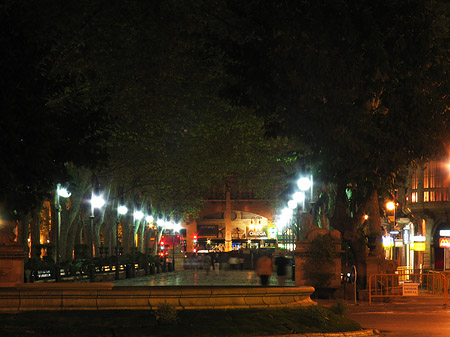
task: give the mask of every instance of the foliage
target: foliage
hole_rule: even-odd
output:
[[[160,303],[155,311],[155,315],[157,322],[161,325],[176,325],[177,323],[177,311],[174,306],[170,305],[166,301]]]
[[[327,235],[319,235],[311,241],[311,248],[309,252],[314,263],[318,265],[322,264],[326,264],[333,263],[335,258],[337,257],[336,246],[336,242],[333,242],[331,238]]]
[[[445,155],[450,133],[449,88],[449,29],[450,7],[447,3],[416,0],[406,3],[402,1],[340,1],[331,3],[318,1],[287,2],[274,0],[246,3],[216,1],[205,6],[211,35],[218,41],[229,78],[223,91],[236,105],[252,107],[264,120],[268,134],[288,137],[304,145],[305,164],[312,162],[317,180],[336,185],[335,204],[331,225],[340,230],[353,249],[359,265],[363,266],[366,254],[358,239],[357,228],[361,223],[364,213],[370,213],[373,229],[378,235],[376,254],[381,252],[381,223],[378,197],[385,197],[402,182],[404,168],[435,156]],[[351,200],[344,193],[349,186],[352,190]]]
[[[312,306],[307,308],[277,309],[215,310],[179,310],[177,324],[160,325],[154,316],[149,314],[149,310],[98,310],[89,312],[88,316],[85,311],[22,312],[16,313],[0,313],[0,320],[9,322],[3,325],[3,331],[7,336],[24,335],[26,331],[33,331],[33,336],[59,336],[70,330],[72,336],[101,335],[109,334],[113,331],[127,331],[127,336],[143,336],[147,335],[168,336],[230,336],[255,335],[253,336],[288,334],[345,332],[361,330],[361,326],[355,322],[335,314],[331,310],[318,306]]]
[[[101,95],[87,97],[87,92],[80,78],[51,76],[53,63],[46,59],[56,43],[55,39],[59,32],[57,25],[60,7],[56,1],[48,1],[44,4],[40,1],[4,1],[0,6],[1,35],[0,40],[6,52],[2,53],[1,60],[0,106],[3,113],[0,125],[2,136],[1,146],[2,166],[0,205],[8,212],[14,210],[26,212],[40,204],[58,182],[67,180],[69,176],[65,165],[69,162],[92,167],[105,157],[101,141],[107,136],[104,128],[107,124],[106,116],[102,112]]]
[[[334,265],[337,254],[335,244],[328,235],[322,235],[315,238],[311,241],[310,249],[304,265],[305,277],[308,283],[315,287],[316,289],[321,288],[326,288],[330,283],[331,278],[334,274],[328,270],[334,270]]]
[[[330,309],[335,313],[345,318],[348,312],[348,307],[346,301],[340,298],[338,299],[337,299],[335,303]]]
[[[150,254],[148,255],[147,256],[147,262],[151,264],[156,264],[157,260],[158,262],[158,257],[159,256]]]

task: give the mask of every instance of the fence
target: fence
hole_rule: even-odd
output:
[[[416,296],[443,296],[444,305],[447,305],[448,297],[450,274],[441,272],[417,273],[411,273],[407,270],[401,270],[393,274],[372,274],[369,279],[369,303],[370,305],[373,299],[393,297]]]

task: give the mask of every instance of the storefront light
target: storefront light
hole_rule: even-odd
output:
[[[441,237],[445,237],[449,236],[450,238],[450,230],[440,230],[440,232],[439,232]]]
[[[394,245],[394,239],[392,237],[388,236],[384,236],[383,235],[382,240],[383,247],[387,248],[395,246]]]

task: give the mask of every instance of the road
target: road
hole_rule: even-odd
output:
[[[365,328],[375,328],[381,332],[380,336],[425,337],[450,337],[450,308],[444,306],[442,298],[403,298],[389,303],[376,303],[369,306],[367,302],[363,302],[358,305],[348,305],[348,317],[360,323]]]

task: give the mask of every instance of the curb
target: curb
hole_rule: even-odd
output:
[[[308,333],[290,334],[276,335],[254,336],[257,337],[294,337],[298,336],[311,337],[355,337],[374,336],[378,336],[381,332],[376,329],[362,329],[364,330],[354,331],[343,332],[327,333]]]

